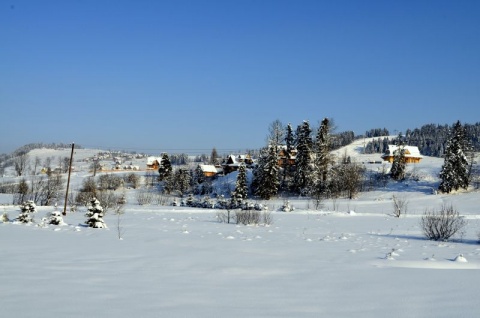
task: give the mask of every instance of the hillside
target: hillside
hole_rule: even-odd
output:
[[[408,167],[419,175],[418,181],[391,182],[384,188],[362,193],[354,200],[326,200],[318,211],[310,199],[288,198],[296,209],[289,213],[277,211],[284,199],[280,198],[266,202],[272,214],[273,223],[269,225],[246,226],[218,222],[216,210],[154,205],[138,205],[135,200],[135,189],[124,189],[130,198],[124,208],[125,214],[119,218],[108,212],[105,218],[108,229],[85,228],[85,207],[64,217],[64,226],[44,226],[17,224],[11,221],[0,224],[2,255],[0,259],[2,312],[11,317],[185,317],[380,317],[387,315],[393,317],[475,317],[480,310],[477,298],[477,287],[480,283],[480,247],[477,234],[480,230],[480,214],[478,210],[478,191],[448,195],[433,195],[431,189],[439,183],[436,176],[442,164],[442,159],[425,157],[420,164]],[[426,241],[419,225],[420,217],[426,209],[438,209],[443,204],[452,204],[468,222],[463,233],[447,242]],[[78,185],[90,172],[82,160],[95,153],[91,150],[78,150],[72,181]],[[346,152],[359,162],[376,162],[379,156],[361,154],[362,140],[337,151],[340,156]],[[392,217],[392,195],[404,198],[408,204],[407,213],[400,218]],[[37,207],[36,224],[55,207]],[[18,207],[6,204],[2,208],[13,220],[18,214]],[[62,156],[63,152],[39,151],[34,156]],[[382,164],[365,164],[370,169],[379,169]]]

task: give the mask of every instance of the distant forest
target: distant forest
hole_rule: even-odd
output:
[[[408,129],[404,135],[402,135],[402,140],[406,145],[418,147],[422,155],[428,156],[439,157],[443,156],[446,144],[453,126],[445,125],[428,124],[413,130]],[[389,135],[387,129],[375,129],[366,133],[365,137],[371,138],[379,137],[370,142],[365,145],[365,153],[371,154],[376,153],[384,153],[387,148],[388,144],[395,144],[398,138],[398,136],[391,139],[387,137]],[[478,152],[480,151],[480,123],[474,124],[464,124],[468,141],[469,141],[473,151]]]

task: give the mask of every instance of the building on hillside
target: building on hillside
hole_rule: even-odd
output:
[[[295,165],[296,160],[297,150],[295,149],[291,149],[289,154],[287,154],[287,146],[283,145],[284,146],[279,146],[278,160],[278,164],[280,167],[291,166]]]
[[[161,157],[148,156],[150,157],[147,157],[147,170],[158,170],[162,159]]]
[[[249,167],[253,166],[254,162],[254,161],[249,154],[245,154],[247,155],[229,155],[224,161],[221,165],[223,169],[224,174],[227,174],[238,170],[239,167],[242,163]]]
[[[404,146],[405,152],[405,157],[406,163],[419,163],[420,161],[423,157],[420,153],[418,147],[414,146]],[[385,161],[387,161],[391,163],[393,162],[395,153],[399,147],[395,145],[388,145],[388,147],[384,154],[382,154],[381,158]]]
[[[203,173],[205,177],[210,178],[211,178],[223,173],[223,171],[222,167],[219,167],[214,165],[210,165],[200,164],[199,166]]]

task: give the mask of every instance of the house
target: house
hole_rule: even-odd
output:
[[[279,146],[278,160],[278,164],[280,167],[291,166],[295,165],[297,150],[295,149],[291,149],[289,154],[288,152],[287,154],[287,146],[283,145],[284,146]]]
[[[219,174],[223,173],[223,171],[222,167],[218,167],[214,165],[210,165],[200,164],[199,166],[203,173],[205,177],[209,178],[210,177],[214,177],[218,175]]]
[[[420,161],[423,157],[420,153],[418,147],[414,146],[404,146],[406,163],[419,163]],[[394,155],[397,150],[399,147],[395,145],[388,145],[388,149],[385,152],[381,157],[383,160],[392,163],[394,159]]]
[[[251,167],[254,163],[254,161],[249,154],[245,154],[247,155],[229,155],[224,161],[221,165],[225,174],[238,170],[240,164],[244,163],[247,167]]]
[[[147,170],[158,170],[162,159],[161,157],[148,156],[150,157],[147,157]]]

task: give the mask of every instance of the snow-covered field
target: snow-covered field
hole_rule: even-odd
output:
[[[418,317],[478,317],[480,310],[480,246],[477,241],[480,228],[479,192],[439,195],[432,194],[432,189],[438,184],[437,175],[444,160],[426,157],[413,168],[421,180],[390,184],[384,189],[362,193],[354,200],[325,201],[321,210],[315,210],[309,200],[290,199],[296,210],[290,213],[274,211],[271,226],[243,226],[216,222],[216,211],[172,206],[141,206],[136,203],[131,192],[121,220],[123,239],[118,240],[117,217],[111,213],[104,216],[109,229],[94,229],[83,226],[85,209],[63,216],[67,225],[42,227],[12,223],[0,223],[0,310],[2,317]],[[447,242],[426,241],[418,223],[425,209],[438,209],[444,203],[453,205],[468,221],[465,234]],[[408,201],[408,214],[399,218],[392,217],[394,194]],[[359,144],[348,147],[347,152],[358,161],[379,160],[378,155],[358,155]],[[7,212],[12,220],[19,214],[18,206],[2,205],[0,213]],[[54,207],[37,207],[37,222]],[[80,182],[88,172],[76,171],[71,183]],[[268,204],[273,211],[282,204],[279,198]],[[381,165],[371,164],[370,169],[378,169]],[[7,204],[8,198],[0,197]]]

